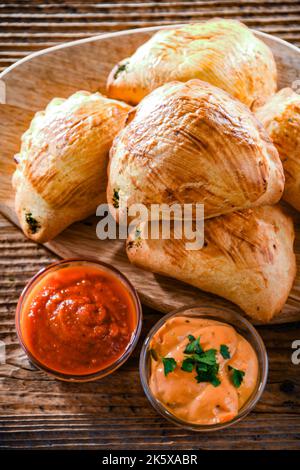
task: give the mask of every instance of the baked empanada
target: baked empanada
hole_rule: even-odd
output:
[[[235,303],[251,317],[262,322],[267,322],[282,309],[290,292],[296,272],[295,256],[293,252],[294,231],[292,221],[279,206],[265,206],[237,212],[205,221],[204,227],[205,239],[203,248],[198,250],[187,250],[185,245],[187,240],[183,239],[144,239],[145,223],[139,225],[138,236],[133,231],[127,242],[127,253],[130,261],[141,268],[178,279],[208,292],[216,294]]]
[[[108,153],[113,139],[123,126],[130,106],[124,103],[109,99],[98,93],[78,92],[67,99],[54,98],[44,111],[36,113],[29,128],[23,135],[20,153],[15,156],[17,168],[13,176],[13,185],[16,191],[15,205],[20,224],[26,236],[38,242],[44,242],[51,239],[72,223],[82,219],[93,213],[98,205],[105,200],[105,193],[107,181],[107,171]]]
[[[258,118],[266,128],[277,149],[283,165],[285,177],[285,185],[283,199],[300,211],[300,96],[291,89],[285,88],[280,91],[275,95],[262,107],[257,110],[256,114]]]
[[[276,82],[277,78],[276,65],[271,51],[268,46],[256,37],[251,30],[236,20],[214,19],[206,22],[190,24],[174,29],[168,29],[160,31],[138,49],[132,56],[121,61],[110,73],[107,84],[108,96],[136,104],[151,91],[165,83],[176,80],[184,82],[194,78],[200,79],[221,88],[252,108],[264,103],[266,99],[276,91]]]
[[[266,131],[246,106],[231,97],[224,91],[200,80],[192,80],[186,83],[178,82],[171,82],[153,91],[128,116],[129,123],[117,136],[111,149],[108,173],[109,177],[107,194],[108,202],[115,206],[117,219],[120,214],[120,201],[129,206],[135,203],[142,203],[148,207],[154,203],[180,204],[187,203],[203,203],[206,219],[240,209],[266,204],[276,203],[281,197],[284,186],[284,178],[282,165],[277,152]]]

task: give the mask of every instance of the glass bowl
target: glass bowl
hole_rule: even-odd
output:
[[[112,266],[98,260],[74,258],[60,261],[52,264],[47,267],[40,270],[28,283],[21,294],[17,305],[15,321],[18,338],[22,347],[32,363],[37,367],[58,379],[71,382],[84,382],[96,380],[104,377],[112,373],[124,363],[129,357],[133,351],[138,341],[140,335],[142,323],[142,307],[137,292],[130,282],[122,273]],[[112,276],[121,282],[131,296],[135,308],[136,316],[136,327],[126,348],[122,355],[114,362],[108,366],[96,372],[78,375],[65,373],[49,368],[39,360],[35,358],[27,346],[22,334],[21,320],[24,305],[33,288],[34,288],[50,273],[71,266],[90,266],[98,268],[102,271],[108,272]]]
[[[255,407],[263,392],[267,381],[268,369],[268,358],[264,344],[259,334],[249,321],[231,309],[222,306],[218,307],[207,304],[199,306],[195,305],[181,308],[166,315],[157,322],[148,334],[143,344],[140,356],[140,361],[139,365],[141,382],[145,393],[148,399],[157,412],[177,426],[190,430],[200,432],[214,431],[226,428],[238,422],[242,419]],[[166,321],[175,316],[199,317],[224,322],[234,327],[236,331],[249,341],[257,355],[258,360],[259,372],[257,384],[254,392],[232,420],[222,423],[205,425],[187,422],[177,417],[168,410],[153,394],[149,386],[149,382],[151,363],[150,345],[153,337]]]

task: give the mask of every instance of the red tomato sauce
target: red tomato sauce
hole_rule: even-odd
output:
[[[130,341],[137,324],[137,315],[133,298],[121,281],[106,271],[89,266],[77,266],[63,268],[48,274],[33,288],[24,305],[20,323],[23,340],[27,348],[34,358],[48,368],[65,374],[84,375],[94,373],[101,370],[114,363],[125,351]]]

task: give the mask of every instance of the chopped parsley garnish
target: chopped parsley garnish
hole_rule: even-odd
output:
[[[213,386],[216,387],[220,385],[221,383],[220,379],[216,376],[212,376],[210,381]]]
[[[190,335],[188,336],[189,342],[184,351],[185,354],[189,354],[196,353],[201,354],[203,351],[202,347],[200,345],[200,337],[197,338],[197,340],[194,336]]]
[[[220,347],[220,352],[223,358],[226,359],[230,359],[231,355],[230,357],[230,352],[228,346],[224,344],[223,343]]]
[[[194,367],[194,361],[190,358],[185,358],[182,363],[181,369],[186,372],[192,372]]]
[[[164,374],[166,377],[169,373],[174,371],[175,369],[177,364],[174,358],[170,358],[164,357],[166,358],[162,358],[163,363],[164,367]]]
[[[113,195],[112,202],[113,200],[113,205],[115,208],[119,208],[119,191],[118,189],[114,189],[113,191]]]
[[[217,375],[219,371],[219,365],[216,361],[216,350],[210,349],[212,350],[207,351],[208,355],[204,358],[202,358],[202,363],[196,363],[196,368],[197,376],[195,377],[198,383],[203,382],[210,382],[213,386],[217,387],[221,383]]]
[[[196,369],[198,373],[201,372],[207,372],[208,370],[208,365],[204,363],[198,363]]]
[[[25,220],[29,227],[30,232],[33,234],[34,234],[39,230],[40,226],[39,222],[32,216],[32,212],[31,214],[30,212],[25,214]]]
[[[210,349],[206,351],[201,353],[202,354],[193,354],[191,357],[197,362],[203,363],[208,365],[212,365],[216,364],[216,349]]]
[[[127,68],[128,63],[121,63],[123,64],[119,64],[115,73],[114,74],[114,79],[118,79],[117,78],[121,72],[126,71],[126,66]]]
[[[242,382],[245,375],[245,372],[241,370],[239,370],[229,365],[228,368],[228,370],[232,372],[231,375],[232,382],[235,387],[238,388],[239,388]]]
[[[208,382],[212,384],[213,386],[217,387],[221,382],[217,376],[217,375],[219,371],[219,366],[216,362],[213,366],[207,366],[207,368],[205,371],[204,367],[196,367],[197,374],[196,379],[198,383],[203,382]]]
[[[219,366],[217,363],[216,356],[217,350],[212,348],[206,351],[204,351],[200,344],[200,337],[196,338],[190,334],[188,337],[189,342],[185,348],[184,353],[187,355],[183,361],[181,369],[186,372],[191,372],[195,369],[197,375],[195,377],[198,383],[203,382],[207,382],[211,383],[215,387],[219,385],[220,381],[217,376],[219,370]]]
[[[181,365],[181,370],[188,373],[197,372],[195,378],[198,383],[207,382],[215,387],[219,386],[221,382],[218,376],[220,366],[217,361],[217,350],[213,348],[204,351],[200,343],[200,335],[197,339],[192,335],[188,335],[188,342],[184,350],[185,357],[184,358]],[[228,369],[231,373],[231,378],[234,386],[239,387],[242,382],[245,373],[228,365]],[[177,365],[177,363],[174,358],[165,357],[161,358],[163,363],[165,376],[174,371]],[[220,353],[225,360],[231,358],[229,349],[227,345],[223,344],[220,347]],[[157,361],[159,357],[156,351],[150,348],[150,353],[153,359]]]

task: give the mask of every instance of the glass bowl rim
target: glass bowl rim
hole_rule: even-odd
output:
[[[260,335],[251,323],[246,318],[229,307],[221,306],[213,306],[208,302],[201,304],[195,303],[173,310],[158,320],[148,333],[143,342],[140,355],[139,366],[140,379],[145,395],[155,410],[166,419],[172,423],[184,429],[199,432],[206,432],[217,431],[232,426],[247,416],[254,408],[261,397],[266,385],[268,376],[268,357],[265,345]],[[177,417],[168,410],[152,393],[148,383],[147,374],[148,369],[147,358],[148,347],[153,336],[163,325],[166,321],[187,311],[196,308],[203,308],[208,310],[213,309],[228,312],[239,320],[249,332],[255,341],[259,351],[260,358],[262,363],[262,367],[259,366],[259,377],[257,386],[254,392],[247,401],[235,417],[231,420],[224,423],[205,425],[187,422]],[[198,316],[206,317],[205,311]],[[215,319],[222,321],[216,314]],[[229,323],[223,319],[223,323]],[[253,348],[253,343],[249,343],[251,344]]]
[[[107,263],[91,257],[74,257],[56,261],[40,269],[27,283],[20,294],[15,315],[15,321],[17,336],[21,346],[31,362],[39,369],[60,380],[74,382],[86,382],[96,380],[104,377],[112,373],[126,362],[135,348],[141,333],[142,323],[142,306],[137,291],[129,279],[123,273],[113,266]],[[124,352],[118,359],[108,366],[95,372],[87,374],[71,374],[60,372],[48,367],[38,360],[34,356],[25,344],[22,334],[20,323],[22,307],[27,296],[31,290],[47,273],[64,264],[74,264],[72,263],[95,264],[105,269],[115,277],[119,278],[128,290],[132,297],[135,306],[137,318],[137,323],[130,340]]]

